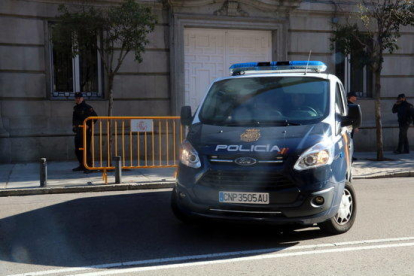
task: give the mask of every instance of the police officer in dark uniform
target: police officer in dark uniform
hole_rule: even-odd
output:
[[[90,172],[85,169],[83,159],[83,151],[78,149],[83,147],[83,128],[79,127],[79,125],[83,125],[85,119],[91,116],[97,116],[97,114],[92,107],[85,102],[83,96],[82,92],[76,92],[75,95],[75,102],[76,104],[73,109],[73,117],[72,121],[73,131],[75,134],[75,153],[77,158],[79,162],[79,166],[73,169],[73,171],[79,171]],[[92,121],[89,122],[85,131],[87,131],[87,160],[91,166],[90,142],[91,138],[91,131]],[[96,121],[92,122],[95,123]]]
[[[357,98],[357,94],[354,92],[350,92],[348,93],[347,94],[347,105],[349,106],[351,104],[356,104]],[[357,128],[352,128],[351,135],[352,140],[354,136],[354,134],[359,132],[359,129]],[[359,160],[357,158],[353,156],[352,158],[352,162],[353,161]]]
[[[356,104],[357,98],[357,94],[354,92],[351,92],[347,93],[347,105],[354,104]],[[357,128],[353,128],[351,134],[351,138],[353,138],[355,132],[359,132],[359,129]]]
[[[397,113],[398,117],[399,129],[399,137],[398,148],[393,152],[397,154],[405,153],[409,153],[409,144],[407,134],[409,126],[412,121],[413,105],[407,102],[405,94],[398,94],[397,101],[394,105],[392,109],[392,113]]]

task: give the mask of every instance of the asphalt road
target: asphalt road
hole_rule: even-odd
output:
[[[324,236],[317,227],[304,229],[288,234],[281,234],[275,227],[215,224],[200,226],[185,226],[175,219],[169,207],[170,190],[50,195],[0,198],[0,275],[198,275],[386,275],[414,275],[414,178],[394,178],[392,179],[362,180],[354,182],[358,200],[358,216],[353,228],[346,234],[335,236]]]

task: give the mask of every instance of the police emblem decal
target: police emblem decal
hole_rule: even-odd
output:
[[[247,129],[245,132],[240,135],[241,142],[242,141],[247,142],[251,142],[258,141],[261,136],[260,131],[259,129]]]

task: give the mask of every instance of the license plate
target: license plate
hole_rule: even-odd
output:
[[[219,202],[222,203],[236,203],[255,204],[269,204],[269,193],[259,193],[237,192],[232,192],[220,191],[219,194]]]

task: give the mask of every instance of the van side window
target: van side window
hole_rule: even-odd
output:
[[[345,115],[345,110],[343,96],[340,88],[339,83],[336,84],[335,103],[335,107],[336,113],[340,114],[341,115]]]

